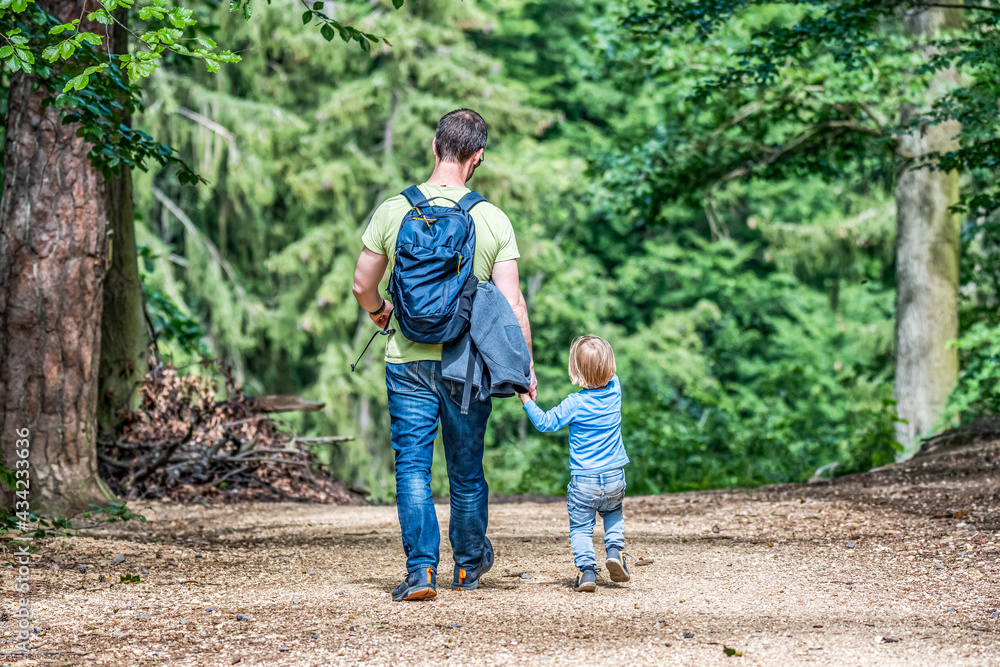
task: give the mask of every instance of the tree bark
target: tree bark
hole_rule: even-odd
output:
[[[146,326],[142,290],[139,274],[134,222],[134,208],[131,171],[123,166],[118,173],[107,179],[106,190],[108,228],[108,270],[103,289],[103,314],[101,320],[101,342],[98,386],[99,390],[97,413],[100,438],[112,438],[121,422],[120,413],[138,408],[138,389],[148,369],[149,338]],[[127,20],[127,9],[118,9],[114,15],[121,23],[115,25],[113,40],[116,50],[123,51],[127,42],[127,32],[124,25]],[[131,119],[124,115],[117,121],[131,126]]]
[[[12,76],[8,100],[5,157],[6,179],[0,209],[0,447],[7,465],[13,467],[16,429],[30,429],[30,487],[33,512],[71,515],[111,496],[98,477],[95,442],[98,366],[101,344],[102,287],[106,271],[107,231],[106,182],[87,159],[88,145],[76,135],[77,125],[62,125],[57,108],[41,106],[47,94],[34,77],[20,73]],[[80,16],[80,4],[72,0],[41,0],[38,6],[67,22]],[[12,508],[10,490],[3,492],[4,507]]]
[[[957,149],[961,124],[952,120],[942,124],[922,126],[900,137],[897,152],[902,164],[896,190],[897,218],[896,337],[896,396],[899,415],[909,423],[897,425],[897,440],[905,447],[899,458],[909,458],[919,449],[921,437],[931,433],[956,380],[958,367],[957,352],[947,344],[958,336],[959,220],[948,208],[959,202],[958,173],[937,171],[921,165],[923,155]],[[912,36],[931,37],[942,30],[961,27],[961,9],[927,8],[911,12],[906,19],[906,29]],[[959,82],[957,71],[939,71],[928,88],[927,102],[931,101]],[[917,116],[920,111],[905,106],[900,114],[904,123]],[[932,55],[928,47],[924,54]]]

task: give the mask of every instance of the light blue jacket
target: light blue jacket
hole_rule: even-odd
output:
[[[599,389],[585,389],[570,395],[550,411],[544,412],[531,400],[525,403],[524,408],[533,424],[542,432],[554,432],[565,426],[569,425],[570,469],[572,474],[598,474],[620,468],[629,463],[621,434],[621,412],[622,394],[619,380],[616,374],[605,388]]]

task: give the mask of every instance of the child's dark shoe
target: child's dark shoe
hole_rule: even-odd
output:
[[[578,573],[573,585],[573,590],[580,592],[593,592],[596,588],[596,568],[593,566],[583,566]]]
[[[630,581],[630,574],[627,567],[626,556],[620,549],[614,547],[607,549],[607,555],[606,566],[612,582],[626,582]]]
[[[412,572],[407,577],[392,593],[393,601],[413,601],[430,599],[436,596],[436,573],[433,568],[427,567]]]

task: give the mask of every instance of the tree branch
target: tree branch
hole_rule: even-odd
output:
[[[181,222],[188,234],[202,242],[214,261],[219,265],[230,280],[238,296],[242,302],[246,302],[247,298],[246,291],[238,280],[234,270],[230,264],[221,254],[216,246],[198,230],[193,222],[179,206],[157,187],[153,186],[151,191],[155,198],[159,201]]]
[[[794,151],[816,135],[827,129],[847,130],[881,138],[887,136],[886,131],[869,127],[855,121],[829,121],[812,126],[786,144],[775,149],[764,159],[751,164],[733,170],[726,174],[711,186],[710,190],[714,190],[731,181],[751,174],[760,168],[774,163],[784,156]]]

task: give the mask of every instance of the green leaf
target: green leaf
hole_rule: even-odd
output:
[[[14,50],[12,46],[4,46],[0,48],[0,59],[5,59],[9,57],[13,54]]]
[[[71,90],[80,90],[86,86],[89,82],[89,76],[85,74],[82,74],[70,79],[65,85],[62,92],[67,92]]]
[[[311,20],[313,15],[313,11],[307,10],[302,14],[302,21],[303,25],[308,24]]]
[[[251,6],[249,0],[243,6],[243,13],[246,20],[250,20],[252,13]]]
[[[177,28],[183,28],[190,25],[194,25],[195,21],[191,17],[193,13],[191,9],[176,7],[169,12],[169,21]]]
[[[322,26],[320,33],[326,41],[332,41],[336,35],[334,30],[328,22]]]
[[[393,5],[396,10],[400,9],[403,5],[404,4],[404,0],[392,0]]]
[[[313,6],[312,4],[312,9],[318,11],[323,9],[326,3],[322,2],[314,2]]]

